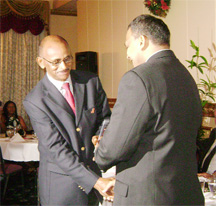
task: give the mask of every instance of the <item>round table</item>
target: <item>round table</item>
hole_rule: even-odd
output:
[[[0,144],[2,151],[3,158],[6,160],[16,161],[19,162],[24,161],[22,162],[35,161],[39,161],[38,141],[33,135],[27,135],[26,137],[21,139],[21,136],[19,137],[20,139],[16,141],[15,139],[14,141],[9,138],[5,138],[5,137],[2,133],[0,136]]]

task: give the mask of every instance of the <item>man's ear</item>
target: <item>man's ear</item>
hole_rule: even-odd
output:
[[[149,39],[144,35],[141,35],[139,38],[140,47],[142,50],[147,48],[149,43]]]
[[[45,69],[45,67],[43,59],[41,57],[37,57],[36,60],[37,64],[43,69]]]

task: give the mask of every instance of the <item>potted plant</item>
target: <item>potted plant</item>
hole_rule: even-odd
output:
[[[185,60],[189,63],[188,68],[192,68],[190,69],[196,68],[197,70],[197,78],[198,82],[197,84],[200,95],[202,108],[203,108],[203,117],[207,116],[214,117],[214,112],[216,104],[214,103],[216,98],[216,93],[215,95],[214,91],[216,87],[216,80],[214,75],[213,74],[213,78],[210,79],[209,73],[211,72],[215,72],[216,70],[216,47],[214,43],[212,43],[213,50],[209,49],[208,49],[210,56],[210,61],[208,62],[207,58],[201,55],[200,54],[200,50],[198,46],[191,40],[190,41],[191,45],[190,46],[194,49],[195,53],[194,55],[193,55],[191,60]],[[203,128],[201,128],[199,132],[199,138],[203,137],[205,132]],[[198,77],[201,75],[205,75],[206,79]],[[214,81],[210,80],[214,78]]]
[[[210,79],[210,73],[212,73],[216,71],[216,47],[214,43],[212,43],[213,51],[210,49],[208,49],[210,56],[210,61],[208,62],[207,58],[203,57],[205,56],[200,55],[200,51],[198,46],[191,40],[190,41],[191,45],[190,46],[194,49],[195,53],[192,57],[192,59],[190,60],[186,60],[189,64],[188,68],[192,68],[190,69],[196,68],[197,70],[197,80],[198,80],[197,84],[200,95],[202,108],[203,110],[203,121],[204,119],[205,118],[214,117],[216,113],[216,104],[214,103],[216,98],[216,93],[215,95],[214,91],[216,87],[216,82],[215,75],[211,76],[212,78]],[[204,124],[203,123],[198,132],[197,140],[198,156],[200,157],[204,155],[206,150],[206,143],[209,141],[203,137],[208,137],[212,128],[210,127],[204,126]],[[200,78],[200,74],[201,75],[207,78],[206,79],[202,78]],[[212,81],[211,79],[215,80]]]
[[[195,45],[195,44],[191,39],[190,41],[191,45],[190,46],[195,50],[195,54],[193,55],[191,60],[186,60],[189,64],[189,66],[188,67],[192,69],[195,68],[198,70],[197,76],[198,82],[197,84],[199,92],[200,92],[201,102],[203,109],[205,106],[205,105],[213,101],[214,103],[215,101],[216,94],[214,94],[214,90],[216,87],[216,82],[211,81],[209,76],[206,73],[206,80],[202,78],[199,78],[199,73],[204,74],[204,71],[215,71],[216,69],[215,60],[216,62],[216,56],[215,58],[211,49],[208,49],[210,54],[210,57],[211,59],[209,64],[207,60],[204,56],[200,55],[199,47]],[[216,52],[216,47],[214,43],[212,43],[214,52]],[[215,81],[215,76],[214,79]]]

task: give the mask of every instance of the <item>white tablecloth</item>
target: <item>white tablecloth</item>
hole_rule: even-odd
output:
[[[216,206],[216,199],[211,199],[212,195],[212,193],[210,192],[204,192],[205,202],[205,206]]]
[[[0,137],[0,144],[2,151],[3,157],[5,160],[18,161],[22,161],[26,162],[31,161],[39,161],[38,141],[36,138],[32,139],[29,138],[32,136],[28,135],[24,142],[12,142],[7,138],[2,138],[2,134]]]

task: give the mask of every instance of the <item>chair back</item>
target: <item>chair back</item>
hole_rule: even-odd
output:
[[[6,175],[4,165],[4,159],[3,159],[1,147],[0,148],[0,176],[5,176]]]
[[[116,98],[107,98],[109,106],[110,106],[110,108],[111,110],[114,106],[116,102]]]

